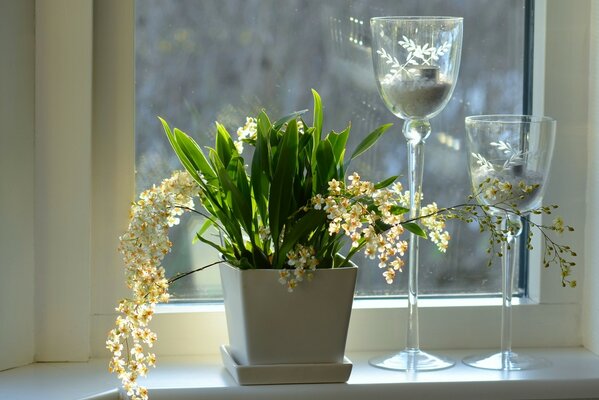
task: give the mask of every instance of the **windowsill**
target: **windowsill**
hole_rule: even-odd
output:
[[[502,302],[501,296],[461,297],[419,298],[418,303],[419,308],[435,308],[476,307],[501,306]],[[172,302],[167,304],[159,304],[156,310],[157,314],[182,313],[211,312],[224,312],[224,303],[178,303]],[[405,298],[391,299],[382,299],[375,298],[371,299],[354,299],[352,309],[388,309],[390,308],[407,309],[407,302]],[[514,297],[511,304],[515,306],[522,305],[532,305],[539,304],[527,298]]]
[[[225,369],[217,356],[203,357],[161,357],[157,368],[151,371],[146,385],[150,388],[150,399],[155,400],[170,398],[185,399],[234,399],[248,398],[265,400],[306,398],[331,399],[361,399],[374,396],[378,399],[439,399],[454,398],[463,400],[556,399],[599,399],[599,357],[582,348],[558,348],[554,349],[528,349],[528,353],[541,356],[552,362],[552,366],[544,369],[506,373],[474,369],[458,363],[455,367],[441,371],[425,372],[410,376],[406,373],[377,369],[368,365],[368,359],[379,353],[351,353],[347,355],[355,364],[348,384],[320,384],[257,386],[238,386]],[[118,381],[106,371],[106,360],[95,359],[87,363],[57,363],[35,364],[11,370],[0,372],[0,398],[12,400],[42,398],[49,400],[80,399],[107,391],[105,396],[94,397],[98,399],[119,399],[114,389]],[[457,360],[478,351],[473,350],[438,351]]]

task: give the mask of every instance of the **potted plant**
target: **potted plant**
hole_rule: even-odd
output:
[[[495,246],[502,242],[501,218],[489,212],[489,206],[480,205],[473,200],[489,191],[503,193],[494,202],[516,215],[521,215],[514,201],[527,193],[494,181],[485,182],[462,204],[440,209],[435,203],[424,206],[416,218],[409,219],[409,195],[394,176],[377,183],[365,181],[356,173],[347,174],[349,163],[372,147],[391,125],[382,125],[366,136],[349,156],[345,150],[351,127],[341,132],[322,133],[322,109],[320,96],[313,90],[314,106],[312,127],[303,118],[303,112],[297,112],[272,123],[264,111],[238,129],[236,141],[223,126],[217,123],[215,146],[204,150],[190,136],[161,120],[168,139],[186,171],[177,171],[160,185],[145,191],[132,206],[129,229],[120,239],[127,272],[127,282],[133,293],[132,298],[122,300],[117,308],[121,313],[108,337],[107,347],[113,354],[109,369],[119,375],[128,394],[136,398],[147,398],[147,390],[136,382],[155,362],[155,355],[148,350],[157,339],[148,326],[157,303],[169,301],[168,284],[216,264],[221,264],[230,343],[225,352],[241,365],[302,365],[314,363],[343,366],[343,355],[356,274],[351,258],[359,251],[378,261],[384,279],[391,284],[402,266],[407,247],[406,234],[410,232],[431,240],[442,251],[446,250],[450,237],[444,226],[448,218],[477,223],[491,234],[490,249],[496,255]],[[199,213],[206,220],[195,238],[217,249],[222,255],[223,260],[170,278],[166,277],[161,261],[171,248],[167,231],[184,211]],[[567,280],[573,263],[562,256],[551,258],[556,254],[575,255],[568,246],[562,246],[547,237],[545,230],[562,231],[570,228],[559,219],[552,225],[544,226],[528,221],[546,237],[546,255],[560,264],[564,284],[575,284]],[[253,156],[247,167],[243,154],[243,146],[253,147]],[[550,213],[553,206],[535,208],[534,213]],[[214,226],[220,234],[217,240],[206,234]],[[347,242],[349,249],[344,255],[342,249]],[[194,197],[202,207],[194,208]],[[325,324],[335,319],[335,327]]]
[[[230,345],[224,352],[241,365],[312,364],[333,364],[342,367],[343,373],[330,379],[344,381],[348,378],[351,365],[344,364],[344,351],[357,273],[357,269],[350,261],[351,256],[368,244],[368,238],[356,238],[349,254],[341,255],[345,234],[358,235],[356,222],[343,215],[353,206],[353,218],[361,218],[364,209],[369,208],[372,220],[371,242],[384,240],[392,253],[399,256],[407,244],[392,235],[376,237],[393,224],[425,234],[415,223],[398,224],[406,208],[390,202],[402,194],[387,189],[395,180],[396,176],[376,184],[361,181],[357,173],[350,175],[351,184],[345,188],[345,176],[349,162],[364,153],[391,125],[384,125],[376,129],[346,158],[346,145],[351,129],[322,135],[322,110],[320,96],[314,91],[314,126],[308,126],[300,113],[293,113],[273,123],[264,111],[255,118],[248,118],[244,127],[238,129],[236,141],[218,122],[214,148],[203,150],[191,137],[161,120],[169,141],[184,167],[196,183],[203,211],[196,211],[207,219],[195,238],[217,249],[225,262],[220,267]],[[255,151],[248,169],[243,154],[243,146],[251,146]],[[220,234],[217,238],[206,234],[208,227],[216,227]],[[304,371],[302,379],[324,381],[326,377],[306,377]],[[394,271],[402,267],[398,259],[388,261],[395,264]],[[383,215],[383,207],[394,208],[387,217]],[[328,193],[335,193],[339,198],[326,200]],[[284,383],[296,382],[296,374]]]

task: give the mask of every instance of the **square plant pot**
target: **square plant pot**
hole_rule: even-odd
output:
[[[357,266],[316,270],[311,281],[306,280],[299,283],[293,292],[288,292],[286,287],[279,282],[279,271],[262,269],[242,270],[222,263],[220,268],[229,338],[229,350],[232,356],[239,365],[253,365],[343,363],[347,334],[357,275]]]

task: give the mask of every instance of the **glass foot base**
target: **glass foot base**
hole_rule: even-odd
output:
[[[447,357],[434,355],[418,350],[404,350],[400,352],[378,357],[372,359],[368,362],[373,366],[384,369],[404,371],[427,371],[444,369],[454,366],[455,362]]]
[[[464,359],[463,363],[469,366],[477,368],[486,369],[510,371],[514,371],[536,369],[547,367],[552,364],[546,359],[510,351],[508,352],[501,352],[490,354],[469,356]]]

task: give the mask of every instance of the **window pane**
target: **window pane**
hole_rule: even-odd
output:
[[[312,107],[310,87],[319,90],[325,107],[325,129],[341,130],[351,121],[350,149],[380,123],[394,122],[394,126],[374,150],[350,166],[367,179],[376,180],[398,173],[406,186],[407,164],[405,141],[401,133],[402,122],[387,110],[378,95],[373,75],[370,48],[369,17],[385,15],[448,15],[464,17],[464,42],[460,75],[453,97],[443,112],[431,121],[433,132],[427,141],[424,178],[424,199],[445,206],[463,202],[469,191],[465,149],[463,119],[468,115],[486,113],[523,113],[525,9],[523,1],[446,1],[352,0],[340,1],[304,0],[179,0],[166,2],[158,0],[136,0],[136,144],[137,190],[141,191],[169,175],[171,170],[181,168],[169,146],[156,117],[161,116],[205,145],[213,145],[215,120],[221,122],[232,132],[264,107],[273,119],[296,110]],[[456,223],[449,226],[452,239],[448,254],[439,254],[431,244],[421,242],[420,271],[420,293],[438,295],[499,293],[500,289],[500,263],[488,269],[487,236],[479,234],[477,227]],[[164,263],[169,275],[195,268],[217,259],[218,255],[201,244],[191,245],[191,237],[201,223],[195,216],[188,216],[182,225],[171,231],[175,247]],[[406,293],[407,271],[392,285],[387,285],[374,261],[357,258],[356,262],[364,267],[359,269],[358,294],[364,296],[396,295]],[[212,299],[221,295],[217,268],[177,282],[173,289],[177,299]]]

